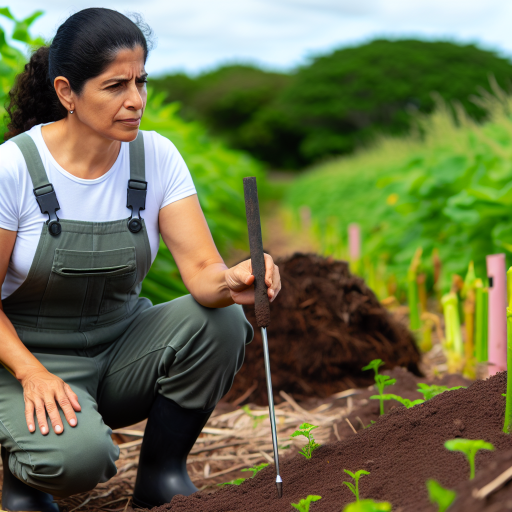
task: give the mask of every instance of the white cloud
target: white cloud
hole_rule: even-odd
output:
[[[148,60],[148,70],[153,73],[169,69],[181,69],[196,71],[227,61],[252,61],[276,68],[289,68],[302,62],[312,53],[326,52],[334,48],[367,40],[377,36],[400,37],[447,38],[464,42],[478,42],[484,46],[497,49],[508,55],[512,55],[512,3],[507,0],[248,0],[147,0],[143,4],[134,0],[111,0],[100,5],[125,12],[140,11],[157,36],[159,44]],[[34,31],[49,38],[68,15],[83,8],[99,5],[86,0],[47,0],[44,7],[46,14],[34,24]],[[35,0],[12,3],[12,9],[16,16],[23,17],[40,8],[40,3]]]

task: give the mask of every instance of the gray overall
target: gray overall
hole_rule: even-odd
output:
[[[108,222],[87,222],[57,218],[57,194],[49,182],[36,146],[28,135],[23,134],[13,139],[23,153],[41,210],[51,218],[43,224],[35,256],[27,277],[21,286],[3,301],[3,308],[23,343],[49,371],[63,379],[78,396],[82,411],[77,413],[78,426],[71,428],[60,411],[64,426],[63,434],[29,432],[25,418],[22,386],[4,367],[0,366],[0,444],[9,450],[9,468],[16,477],[37,489],[62,497],[90,490],[116,473],[115,462],[120,452],[111,439],[111,429],[131,425],[146,418],[157,392],[187,409],[211,409],[229,389],[243,361],[245,345],[251,341],[253,332],[239,304],[219,309],[204,308],[189,295],[155,306],[146,298],[139,298],[141,284],[151,265],[150,247],[145,224],[139,212],[145,205],[146,188],[143,134],[139,132],[137,139],[130,144],[130,179],[128,185],[128,205],[132,210],[132,217]]]

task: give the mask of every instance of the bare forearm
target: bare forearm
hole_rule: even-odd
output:
[[[196,273],[193,277],[189,279],[186,285],[191,294],[197,302],[206,307],[213,308],[219,308],[226,307],[234,303],[226,283],[225,274],[227,267],[224,263],[213,263],[206,266]]]
[[[0,305],[0,362],[20,381],[24,378],[26,374],[37,369],[44,369],[43,365],[37,360],[25,346],[18,336],[14,327],[3,311]]]

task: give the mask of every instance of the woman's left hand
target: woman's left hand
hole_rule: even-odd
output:
[[[252,275],[252,266],[250,258],[225,271],[225,279],[232,298],[235,303],[245,305],[250,304],[254,304],[254,275]],[[268,289],[267,291],[270,302],[274,300],[278,294],[281,288],[281,281],[278,266],[274,262],[271,255],[264,253],[265,263],[265,282]]]

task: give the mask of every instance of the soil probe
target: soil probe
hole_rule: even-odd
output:
[[[265,280],[265,266],[262,239],[256,177],[248,177],[243,179],[246,211],[252,267],[252,272],[255,278],[254,282],[255,300],[255,313],[257,324],[261,329],[263,346],[269,409],[276,474],[276,485],[279,497],[282,498],[282,481],[279,469],[279,459],[277,435],[270,366],[267,333],[266,328],[270,322],[270,309]]]

